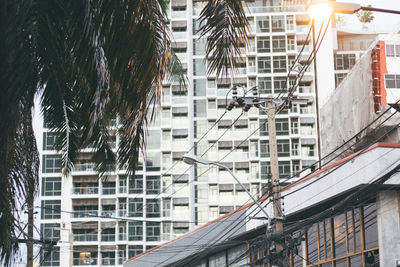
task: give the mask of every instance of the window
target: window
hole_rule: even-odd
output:
[[[161,131],[159,130],[148,130],[147,133],[146,145],[146,149],[158,149],[160,148],[161,136]]]
[[[128,240],[131,241],[138,241],[143,240],[143,222],[137,221],[135,222],[128,222]],[[129,253],[129,249],[130,245],[128,248],[128,255]]]
[[[335,70],[348,70],[352,68],[355,64],[356,60],[356,58],[355,54],[337,54],[333,57],[335,57],[334,64],[335,62]]]
[[[290,176],[291,167],[290,165],[290,161],[279,161],[278,164],[279,174],[280,178],[282,178]]]
[[[160,227],[160,222],[147,222],[146,229],[146,241],[159,241],[160,239],[160,232],[161,234]]]
[[[88,205],[82,206],[78,205],[80,206],[73,206],[73,217],[76,218],[81,218],[97,216],[98,212],[98,206],[94,205]]]
[[[400,89],[400,74],[394,75],[396,74],[385,74],[385,78],[386,88],[390,89],[393,88]]]
[[[206,117],[207,113],[206,99],[203,100],[194,100],[194,117]]]
[[[42,169],[43,173],[57,173],[61,171],[61,159],[60,155],[43,155],[43,167]]]
[[[146,193],[149,194],[156,194],[160,193],[160,177],[158,176],[147,176],[146,179]]]
[[[271,178],[271,171],[270,162],[261,161],[260,163],[261,169],[261,179],[267,179]]]
[[[268,136],[268,126],[267,119],[260,119],[260,136]]]
[[[284,32],[285,30],[285,20],[284,16],[272,16],[271,23],[272,32]]]
[[[159,152],[147,152],[146,155],[146,170],[149,171],[160,171],[161,167],[161,156]]]
[[[334,266],[348,266],[346,261],[350,262],[350,266],[379,266],[379,258],[378,241],[376,218],[376,210],[375,203],[353,208],[329,218],[326,218],[312,225],[307,231],[305,240],[307,248],[306,260],[310,265],[306,266],[330,266],[335,262]],[[365,261],[361,261],[364,256]]]
[[[270,18],[267,16],[259,16],[257,17],[256,18],[256,27],[257,25],[256,31],[257,33],[264,32],[269,32],[270,30]]]
[[[271,58],[269,57],[258,57],[258,72],[261,73],[270,73],[271,71]]]
[[[101,241],[110,242],[115,241],[115,228],[106,228],[101,230]]]
[[[52,249],[47,251],[45,249],[42,255],[42,259],[43,261],[41,265],[42,266],[60,266],[60,248],[58,247],[53,247]]]
[[[386,47],[386,56],[389,57],[400,57],[400,44],[387,44]]]
[[[147,199],[146,202],[146,217],[160,217],[160,200],[158,199]]]
[[[131,217],[142,217],[143,215],[143,199],[141,198],[129,198],[128,201],[128,216]]]
[[[343,80],[346,76],[348,74],[344,73],[336,73],[335,76],[335,87],[339,87],[338,86]]]
[[[45,200],[41,202],[42,209],[41,210],[41,219],[60,219],[61,215],[61,200]]]
[[[106,181],[108,182],[103,182],[103,189],[102,191],[104,195],[112,195],[116,193],[116,182],[114,181]]]
[[[273,70],[275,73],[278,72],[284,72],[288,71],[286,69],[287,67],[286,56],[277,56],[273,57]]]
[[[138,175],[133,178],[130,178],[129,181],[129,193],[133,193],[140,194],[143,192],[143,177],[142,175]]]
[[[193,74],[196,76],[204,76],[206,74],[205,69],[205,64],[203,59],[193,59]]]
[[[129,245],[128,248],[128,258],[131,258],[142,253],[143,252],[143,248],[142,245]]]
[[[260,53],[266,53],[270,52],[270,37],[268,36],[261,36],[257,37],[257,52]]]
[[[57,196],[61,195],[61,177],[46,177],[42,178],[42,196]]]
[[[285,52],[286,50],[286,41],[285,36],[273,36],[272,39],[272,44],[273,52]]]
[[[270,156],[269,149],[269,141],[267,140],[260,140],[260,156],[264,158]]]
[[[204,55],[206,48],[206,40],[204,38],[198,39],[200,38],[194,38],[193,41],[193,54],[196,55]]]
[[[56,134],[52,132],[44,132],[43,135],[43,150],[55,150],[54,145],[56,141]]]
[[[194,86],[193,84],[194,90],[194,96],[205,96],[206,94],[206,79],[194,79]]]
[[[258,85],[259,93],[262,94],[271,94],[272,92],[271,78],[269,77],[259,77],[258,80]]]
[[[281,135],[289,135],[289,126],[288,119],[286,118],[278,118],[280,119],[276,119],[276,133],[278,136]]]
[[[274,92],[275,94],[280,93],[287,90],[287,78],[285,77],[274,77]]]
[[[44,239],[51,240],[59,240],[60,238],[60,232],[59,227],[60,229],[60,224],[59,224],[53,223],[55,224],[41,224],[41,236],[42,240],[46,240]]]
[[[277,140],[277,144],[278,156],[283,157],[289,157],[290,155],[290,141],[288,140]]]
[[[115,265],[115,252],[101,252],[102,261],[102,265],[105,266]]]
[[[73,239],[74,241],[83,242],[97,241],[98,237],[97,232],[97,228],[95,229],[74,229],[72,230],[73,234]]]

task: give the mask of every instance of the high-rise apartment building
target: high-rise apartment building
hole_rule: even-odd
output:
[[[90,160],[93,152],[90,148],[82,150],[75,168],[67,178],[63,178],[60,172],[60,156],[53,150],[54,136],[46,127],[44,121],[41,188],[41,230],[43,238],[60,240],[47,256],[42,266],[79,266],[83,265],[112,266],[122,265],[124,260],[180,235],[249,202],[249,197],[225,170],[203,166],[191,167],[181,162],[181,157],[189,151],[208,159],[221,162],[230,167],[255,197],[266,192],[270,170],[267,121],[266,113],[255,108],[243,113],[241,109],[226,110],[226,97],[230,98],[231,79],[216,79],[215,75],[206,76],[207,66],[205,59],[205,38],[200,38],[198,30],[200,26],[198,18],[204,1],[171,0],[169,14],[171,30],[175,39],[174,49],[187,71],[189,86],[187,90],[182,90],[175,84],[165,84],[161,106],[157,108],[155,121],[148,127],[146,147],[134,179],[127,178],[125,171],[116,169],[100,178],[94,170],[94,165]],[[253,0],[245,3],[251,31],[248,48],[243,48],[243,57],[239,61],[233,83],[246,89],[257,85],[260,96],[277,95],[286,90],[286,78],[290,67],[303,47],[303,55],[310,55],[313,46],[307,37],[311,22],[305,11],[304,1],[274,0],[269,1]],[[308,99],[308,105],[294,105],[278,114],[276,119],[280,176],[287,177],[317,160],[317,144],[314,83],[314,74],[312,66],[307,69],[295,96]],[[119,139],[116,126],[109,127],[115,152],[118,145]]]

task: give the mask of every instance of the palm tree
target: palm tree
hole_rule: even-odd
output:
[[[79,149],[88,146],[95,147],[94,159],[98,173],[105,173],[110,166],[117,164],[121,166],[128,164],[128,174],[133,174],[136,167],[145,129],[146,120],[153,105],[159,102],[163,79],[176,79],[184,83],[185,79],[181,71],[180,64],[171,47],[171,35],[168,29],[165,0],[121,0],[117,1],[97,0],[87,1],[37,0],[0,0],[0,41],[1,65],[0,82],[2,89],[0,99],[0,214],[0,260],[8,264],[17,248],[17,225],[16,211],[25,204],[27,189],[37,190],[39,160],[32,128],[32,112],[35,96],[40,95],[42,113],[49,128],[57,134],[58,140],[55,146],[62,154],[62,170],[65,175],[72,169]],[[209,72],[216,71],[220,75],[227,74],[226,69],[235,66],[236,57],[240,55],[240,47],[247,43],[247,22],[241,2],[236,0],[209,0],[201,14],[201,20],[206,23],[202,29],[208,40],[206,51],[207,58],[211,63]],[[107,128],[111,120],[117,116],[122,125],[119,130],[120,144],[117,156],[111,150]]]

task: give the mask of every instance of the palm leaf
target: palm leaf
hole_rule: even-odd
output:
[[[201,37],[207,36],[206,54],[206,58],[208,61],[208,73],[209,75],[216,72],[217,77],[221,76],[227,76],[229,67],[234,70],[239,57],[241,56],[240,48],[248,45],[248,37],[249,25],[242,5],[242,1],[232,0],[209,0],[202,11],[199,18],[202,25],[200,29],[201,33]]]

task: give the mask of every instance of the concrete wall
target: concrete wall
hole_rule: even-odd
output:
[[[379,255],[380,261],[380,266],[386,267],[387,266],[395,266],[397,260],[400,260],[400,205],[400,191],[382,191],[378,193],[377,202],[378,235],[380,251]]]

